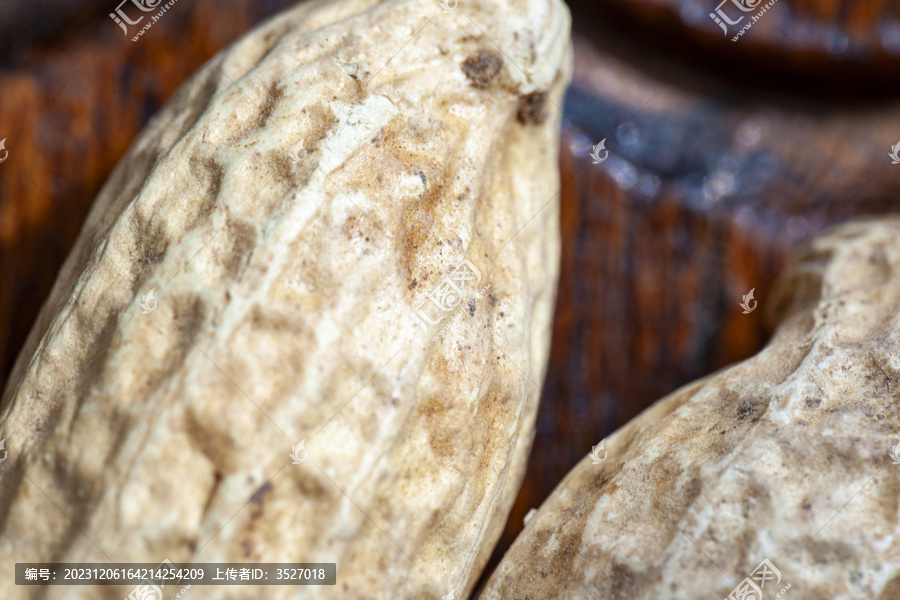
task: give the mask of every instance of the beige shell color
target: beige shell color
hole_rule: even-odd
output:
[[[546,367],[559,261],[557,144],[562,94],[569,76],[569,14],[561,0],[487,0],[444,9],[437,0],[305,2],[263,24],[208,62],[145,128],[106,183],[15,367],[3,400],[0,430],[10,457],[0,465],[0,598],[124,598],[132,587],[15,587],[14,562],[332,562],[338,565],[337,586],[193,587],[184,595],[189,598],[462,598],[472,589],[499,535],[522,478],[533,435],[540,386]]]

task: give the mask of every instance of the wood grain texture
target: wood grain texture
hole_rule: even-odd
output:
[[[29,53],[35,46],[47,44],[53,40],[57,42],[68,37],[76,37],[101,16],[113,11],[119,0],[6,0],[0,4],[0,61],[7,64],[14,64],[28,57],[21,55]]]
[[[573,11],[583,16],[577,23],[576,29],[599,40],[623,30],[640,41],[645,50],[689,57],[697,64],[716,69],[717,76],[745,83],[750,78],[756,88],[776,80],[779,86],[816,87],[826,96],[856,94],[861,90],[883,89],[896,92],[900,84],[900,3],[883,0],[773,0],[668,0],[612,0],[602,3],[585,0],[570,0]],[[734,24],[725,23],[725,31],[709,16],[718,9]],[[615,21],[612,31],[604,30],[604,20]],[[735,41],[736,33],[751,23],[750,27]],[[738,3],[748,8],[747,12],[737,8]]]

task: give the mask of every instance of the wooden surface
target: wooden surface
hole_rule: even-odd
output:
[[[674,54],[716,71],[716,77],[758,89],[771,84],[779,88],[791,87],[808,89],[814,85],[822,95],[852,97],[862,91],[879,89],[888,92],[900,91],[900,3],[893,0],[778,0],[760,16],[760,11],[770,0],[725,0],[720,10],[737,25],[726,24],[727,36],[710,16],[723,0],[609,0],[603,3],[592,0],[569,0],[569,4],[583,17],[575,21],[575,27],[584,35],[597,40],[605,40],[623,31],[640,44],[642,54]],[[759,19],[734,42],[733,38],[754,16]],[[737,9],[735,2],[754,9],[747,12]]]
[[[774,77],[758,59],[744,56],[737,75],[722,58],[702,50],[712,37],[699,35],[686,46],[647,45],[645,39],[670,26],[612,10],[608,15],[576,3],[576,77],[567,97],[561,155],[563,259],[551,357],[528,474],[492,564],[515,537],[529,508],[537,508],[571,467],[596,444],[652,402],[681,385],[756,352],[766,341],[765,312],[773,278],[812,235],[828,224],[893,210],[900,192],[900,165],[892,165],[887,153],[900,138],[900,106],[873,71],[892,62],[876,52],[857,65],[858,88],[824,96],[816,85],[824,73],[845,71],[828,53],[805,63],[795,49],[770,45],[783,74]],[[177,4],[134,44],[94,2],[84,2],[83,25],[61,19],[55,28],[23,36],[0,69],[0,139],[6,138],[7,160],[0,165],[0,385],[5,377],[98,189],[139,130],[198,66],[257,22],[292,1],[197,0]],[[602,164],[591,164],[590,146],[605,138],[610,155]],[[745,316],[738,303],[754,287],[758,308]],[[783,82],[803,78],[796,71],[809,75],[808,92]]]

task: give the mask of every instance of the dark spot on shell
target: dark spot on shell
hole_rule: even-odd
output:
[[[754,423],[759,420],[765,411],[765,401],[761,399],[754,398],[750,399],[742,399],[739,403],[737,409],[737,419],[740,421],[751,418]]]
[[[252,531],[256,523],[263,515],[263,508],[258,504],[253,504],[253,507],[249,515],[248,525],[248,529]]]
[[[269,87],[264,103],[261,108],[257,122],[257,126],[261,128],[265,126],[269,118],[276,108],[284,93],[284,87],[276,80]]]
[[[423,183],[423,185],[427,186],[427,180],[426,176],[423,171],[419,171],[418,174],[421,179]]]
[[[272,490],[272,486],[271,482],[267,482],[256,491],[250,500],[253,503],[260,503],[267,494]]]
[[[310,152],[305,149],[299,151],[296,155],[300,162],[295,164],[290,154],[285,154],[284,152],[272,149],[266,153],[264,166],[272,172],[277,181],[290,186],[297,185],[293,182],[294,170],[300,168]]]
[[[171,352],[169,358],[165,363],[169,371],[166,376],[175,376],[176,371],[183,366],[181,362],[183,358],[193,347],[192,340],[196,338],[207,315],[207,306],[200,295],[188,293],[173,295],[170,300],[172,307],[172,321],[188,339],[181,339],[176,352]]]
[[[411,290],[416,288],[418,284],[417,280],[414,279],[409,285],[409,289]]]
[[[491,303],[492,306],[496,306],[497,298],[491,294],[490,296],[489,294],[489,299]]]
[[[134,238],[136,247],[136,259],[134,263],[135,272],[134,283],[134,289],[137,290],[143,280],[143,267],[149,264],[156,264],[162,261],[168,246],[168,235],[164,225],[143,214],[139,211],[135,211],[133,221]],[[209,201],[202,209],[205,215],[211,210],[213,202]]]
[[[213,475],[213,484],[205,502],[202,515],[207,515],[217,494],[223,478],[222,472],[216,469]]]
[[[546,105],[548,97],[546,92],[537,91],[527,95],[519,97],[517,116],[517,120],[523,124],[541,124],[546,120],[547,116]]]
[[[469,310],[470,314],[470,316],[474,316],[476,308],[475,300],[474,299],[470,299],[468,303]]]
[[[335,492],[333,487],[328,488],[324,487],[320,481],[316,478],[305,476],[300,476],[297,485],[299,492],[303,497],[318,501],[337,501],[336,496],[340,492]]]
[[[805,402],[806,402],[807,407],[814,408],[818,407],[821,403],[821,399],[817,398],[807,398]]]
[[[189,160],[190,170],[195,177],[207,190],[202,202],[197,202],[198,209],[193,218],[193,224],[198,223],[207,217],[215,207],[221,188],[225,169],[211,157],[204,157],[192,156]]]
[[[615,598],[625,598],[630,596],[629,592],[637,588],[637,584],[638,578],[629,566],[617,563],[615,563],[611,566],[609,579],[611,596]]]
[[[227,252],[221,260],[228,276],[233,279],[237,278],[247,263],[256,241],[256,230],[247,222],[235,220],[227,225]]]
[[[503,59],[494,52],[482,50],[472,55],[469,55],[462,64],[462,69],[467,78],[470,80],[472,86],[480,89],[484,89],[488,87],[502,68],[503,64]]]

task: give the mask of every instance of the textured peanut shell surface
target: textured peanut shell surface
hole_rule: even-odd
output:
[[[900,441],[900,412],[896,409],[900,387],[900,219],[844,225],[817,239],[783,272],[775,296],[758,300],[779,326],[769,345],[759,355],[674,392],[607,439],[604,447],[578,464],[527,524],[494,573],[482,599],[609,598],[689,600],[758,597],[757,593],[729,596],[766,560],[780,572],[780,581],[766,577],[762,598],[892,600],[900,597],[900,463]]]
[[[0,432],[10,456],[0,467],[0,598],[123,598],[131,587],[16,587],[14,562],[336,562],[337,586],[203,587],[202,598],[459,598],[471,591],[502,528],[524,472],[546,362],[559,261],[557,143],[561,98],[569,73],[569,13],[560,0],[492,0],[443,11],[437,1],[399,0],[304,3],[259,27],[205,65],[146,127],[105,185],[14,370],[3,399]]]

